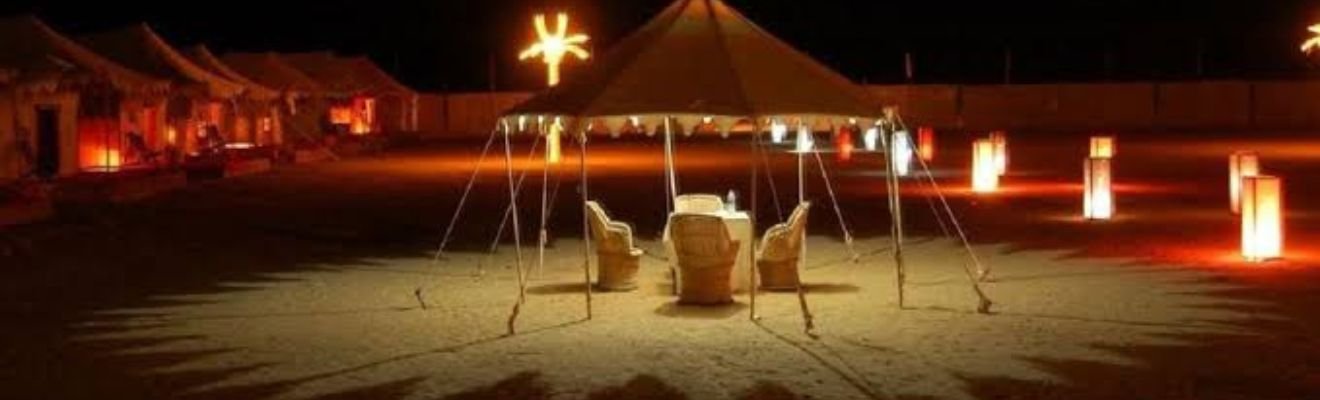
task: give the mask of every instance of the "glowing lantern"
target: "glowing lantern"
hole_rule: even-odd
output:
[[[1307,40],[1301,47],[1301,51],[1304,53],[1309,54],[1319,47],[1320,49],[1320,23],[1307,28],[1314,36]]]
[[[997,175],[1002,176],[1006,174],[1008,165],[1008,142],[1006,133],[1002,131],[996,131],[991,133],[990,137],[993,144],[994,160]]]
[[[771,123],[771,137],[772,143],[776,144],[780,144],[785,140],[787,135],[788,129],[787,125],[781,122],[776,121]]]
[[[1085,160],[1084,165],[1084,218],[1092,220],[1108,220],[1114,215],[1114,199],[1112,191],[1111,159],[1107,158],[1092,157]]]
[[[839,129],[838,135],[836,137],[837,159],[842,162],[847,162],[851,160],[855,146],[853,142],[853,126],[846,126]]]
[[[913,158],[913,154],[910,136],[907,131],[899,131],[894,133],[892,144],[892,153],[895,158],[896,172],[900,176],[905,176],[909,175]]]
[[[1283,247],[1283,223],[1282,182],[1279,177],[1261,176],[1244,177],[1242,181],[1242,214],[1241,218],[1242,234],[1242,254],[1248,261],[1259,262],[1281,258]]]
[[[796,151],[804,153],[812,151],[814,148],[814,140],[812,137],[811,129],[805,125],[803,125],[799,128],[796,140]]]
[[[879,127],[870,127],[866,132],[863,139],[866,150],[872,152],[877,151],[880,132]]]
[[[168,146],[177,146],[178,132],[176,128],[172,126],[168,126],[166,130],[166,138]]]
[[[560,118],[556,118],[554,122],[548,126],[546,137],[546,162],[550,164],[559,164],[561,161],[561,139],[563,128]]]
[[[548,85],[552,87],[557,86],[560,80],[560,66],[566,53],[571,54],[582,60],[587,60],[591,55],[579,46],[589,40],[588,36],[581,34],[568,35],[569,16],[562,12],[557,15],[558,24],[555,32],[551,33],[547,27],[544,14],[537,14],[534,18],[534,25],[540,41],[525,50],[519,55],[519,60],[525,60],[539,56],[547,67]]]
[[[996,191],[998,187],[998,177],[995,153],[995,145],[993,141],[989,139],[980,139],[973,142],[973,157],[972,188],[974,192],[981,193],[991,193]]]
[[[1112,158],[1116,153],[1115,142],[1115,138],[1111,136],[1096,136],[1090,138],[1090,158],[1103,158],[1107,159]]]
[[[921,160],[929,162],[933,160],[935,153],[935,131],[929,127],[921,127],[918,131],[918,149]]]
[[[1239,213],[1241,209],[1241,192],[1242,180],[1245,178],[1255,176],[1259,174],[1259,164],[1258,155],[1254,152],[1236,152],[1230,155],[1230,208],[1233,213]]]

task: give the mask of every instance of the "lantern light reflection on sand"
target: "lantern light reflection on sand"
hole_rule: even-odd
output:
[[[1283,227],[1282,180],[1278,177],[1259,175],[1258,176],[1244,177],[1242,181],[1242,213],[1241,217],[1242,239],[1242,255],[1248,262],[1262,262],[1281,258],[1283,254]]]
[[[921,127],[918,131],[918,149],[921,160],[929,162],[929,161],[933,161],[935,153],[935,132],[933,128],[927,127]]]
[[[977,139],[973,144],[972,190],[977,193],[991,193],[997,191],[999,174],[997,172],[995,152],[995,145],[993,141],[989,139]]]
[[[1113,158],[1116,153],[1115,138],[1112,136],[1095,136],[1090,138],[1090,158],[1103,158],[1108,159]]]
[[[1113,217],[1114,210],[1114,200],[1112,189],[1111,158],[1090,157],[1084,161],[1084,218],[1090,220],[1107,220]]]
[[[1008,150],[1008,141],[1006,132],[1002,131],[995,131],[990,134],[990,139],[993,145],[993,150],[994,162],[997,175],[1002,176],[1006,174],[1009,161]]]
[[[1257,153],[1248,151],[1240,151],[1232,154],[1229,159],[1230,167],[1230,208],[1233,213],[1239,213],[1241,209],[1241,192],[1242,180],[1245,178],[1255,176],[1259,174],[1259,159]]]

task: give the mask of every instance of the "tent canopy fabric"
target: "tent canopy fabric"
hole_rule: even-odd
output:
[[[264,86],[290,94],[299,95],[321,94],[326,90],[315,80],[287,62],[279,54],[267,52],[268,53],[228,53],[222,56],[221,60],[234,71],[255,82]]]
[[[229,67],[217,57],[204,45],[195,45],[185,50],[184,54],[195,64],[212,73],[244,87],[244,94],[254,100],[266,101],[280,98],[280,93],[251,80]]]
[[[316,81],[319,85],[335,95],[350,96],[367,92],[371,86],[370,82],[362,81],[354,66],[328,51],[320,51],[316,52],[290,53],[281,55],[288,63]]]
[[[83,43],[100,54],[137,71],[153,76],[169,79],[180,89],[192,95],[221,99],[230,99],[242,93],[244,88],[240,85],[216,75],[195,64],[168,44],[148,26],[143,23],[123,28],[82,37]]]
[[[9,69],[13,83],[51,89],[66,85],[79,85],[94,82],[104,82],[118,90],[131,93],[150,94],[161,94],[169,89],[169,82],[136,72],[99,55],[57,32],[32,15],[0,18],[0,69]]]
[[[689,120],[715,116],[726,128],[736,119],[760,121],[764,118],[785,118],[819,123],[823,119],[834,121],[846,118],[874,118],[881,114],[880,105],[850,80],[793,48],[762,29],[720,0],[677,0],[660,14],[615,47],[598,63],[570,76],[560,85],[513,108],[505,116],[526,117],[550,116],[592,121],[603,120],[615,130],[633,116],[666,116]]]
[[[392,76],[383,70],[375,63],[367,57],[358,56],[360,57],[349,57],[342,59],[353,67],[358,81],[367,83],[369,92],[380,95],[415,96],[417,92],[399,82]]]

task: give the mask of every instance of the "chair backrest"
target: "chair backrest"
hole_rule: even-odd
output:
[[[675,202],[675,213],[687,213],[710,214],[721,212],[725,206],[723,201],[718,195],[704,194],[689,194],[676,197]]]
[[[586,203],[592,238],[597,249],[605,253],[616,252],[627,253],[633,249],[631,230],[626,224],[611,220],[607,213],[599,203],[594,201],[588,201]]]
[[[692,213],[682,213],[672,216],[671,238],[680,268],[702,268],[726,266],[735,261],[739,244],[731,238],[723,219],[717,216]]]
[[[777,225],[767,230],[758,252],[758,258],[770,260],[786,260],[796,258],[800,256],[802,240],[806,230],[811,204],[810,202],[805,202],[798,205],[791,215],[788,221]]]

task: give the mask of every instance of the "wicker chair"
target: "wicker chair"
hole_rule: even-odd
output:
[[[725,207],[723,200],[718,195],[704,194],[688,194],[675,197],[675,212],[680,213],[687,213],[708,214],[717,213],[723,211]]]
[[[586,205],[588,210],[592,236],[598,257],[598,288],[607,291],[629,291],[637,288],[636,278],[639,267],[640,259],[644,252],[634,246],[632,228],[626,223],[611,220],[603,208],[596,201],[588,201]]]
[[[798,264],[802,249],[802,241],[807,225],[811,202],[804,202],[795,209],[787,222],[776,225],[767,230],[757,252],[757,267],[760,275],[761,288],[767,290],[796,290],[800,284],[799,277]]]
[[[740,243],[731,239],[724,222],[720,217],[702,214],[683,213],[675,215],[672,219],[671,232],[681,278],[681,289],[679,295],[679,304],[715,305],[732,303],[732,289],[730,277],[736,261]]]

